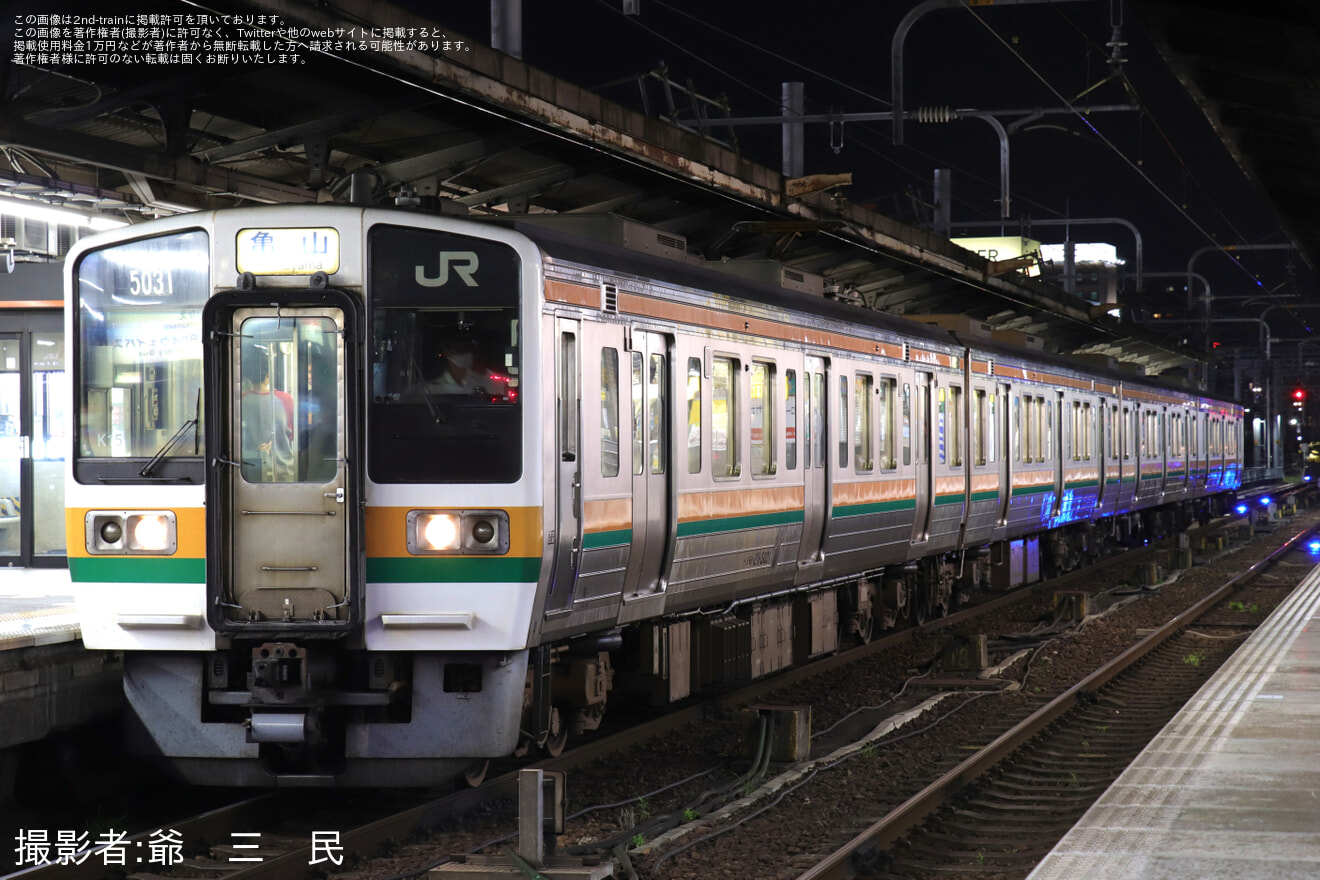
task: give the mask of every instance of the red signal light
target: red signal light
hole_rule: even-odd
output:
[[[1305,399],[1306,393],[1304,389],[1296,389],[1293,393],[1293,398],[1298,401],[1302,401]]]

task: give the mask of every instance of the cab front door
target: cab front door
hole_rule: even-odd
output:
[[[361,602],[355,549],[360,543],[358,480],[352,470],[360,457],[350,451],[350,427],[355,421],[354,370],[345,340],[349,308],[301,304],[288,307],[240,307],[207,311],[226,328],[210,376],[224,376],[223,405],[212,409],[219,422],[208,426],[208,449],[218,449],[208,479],[208,586],[218,629],[336,630],[356,623]]]

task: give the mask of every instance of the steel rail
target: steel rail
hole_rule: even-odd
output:
[[[852,855],[862,849],[890,845],[949,801],[960,790],[1007,758],[1022,745],[1078,703],[1083,696],[1094,691],[1134,664],[1223,599],[1240,583],[1254,576],[1263,568],[1294,549],[1320,528],[1318,523],[1303,530],[1270,554],[1237,575],[1072,687],[988,745],[859,834],[838,850],[799,876],[796,880],[844,880],[855,876],[851,866]]]

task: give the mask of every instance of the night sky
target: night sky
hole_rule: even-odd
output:
[[[1011,136],[1012,226],[1026,218],[1119,217],[1136,224],[1144,238],[1146,272],[1183,272],[1193,251],[1217,243],[1283,243],[1285,239],[1272,208],[1229,156],[1208,122],[1157,54],[1131,5],[1100,1],[932,11],[918,21],[906,40],[905,99],[908,111],[929,105],[982,110],[1065,106],[1061,97],[1074,104],[1141,104],[1142,111],[1093,114],[1088,122],[1068,114],[1048,115]],[[897,23],[916,2],[778,4],[681,0],[640,0],[641,16],[622,16],[619,0],[570,0],[552,3],[524,2],[524,61],[640,110],[636,76],[665,62],[671,78],[711,97],[727,95],[735,117],[778,114],[782,80],[803,80],[808,113],[888,111],[891,93],[890,46]],[[937,125],[906,122],[906,146],[894,147],[889,122],[847,123],[836,154],[828,125],[807,126],[806,173],[853,172],[849,199],[906,222],[923,224],[921,201],[930,203],[933,168],[952,168],[955,234],[957,222],[999,218],[998,142],[989,124],[974,118]],[[1241,257],[1260,285],[1221,254],[1198,258],[1196,270],[1210,277],[1217,295],[1256,294],[1289,283],[1283,251]],[[475,1],[428,13],[480,43],[490,41],[489,6]],[[779,128],[738,129],[740,152],[769,167],[780,168]],[[1119,226],[1077,229],[1074,240],[1109,240],[1131,262],[1134,236]],[[1126,81],[1106,81],[1115,23],[1120,26]],[[1036,227],[1033,238],[1061,242],[1062,227]],[[1178,286],[1170,306],[1185,301],[1180,279],[1152,281],[1148,287]]]

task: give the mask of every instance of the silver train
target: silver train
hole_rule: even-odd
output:
[[[571,733],[598,726],[611,695],[640,693],[660,702],[776,671],[903,620],[943,614],[968,590],[1009,588],[1223,508],[1240,478],[1242,408],[1053,356],[973,338],[732,276],[689,257],[664,234],[610,218],[571,221],[608,231],[604,237],[570,233],[556,222],[486,221],[345,206],[281,206],[181,215],[82,240],[67,259],[67,337],[78,430],[66,470],[69,554],[87,647],[123,651],[132,747],[192,783],[231,785],[424,785],[444,782],[484,759],[533,746],[557,752]]]

